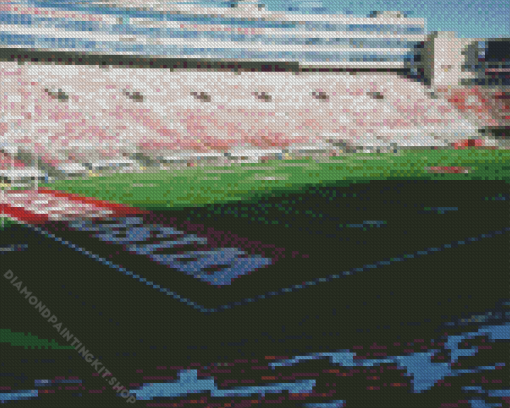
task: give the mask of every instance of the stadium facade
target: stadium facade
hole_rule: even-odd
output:
[[[249,65],[262,70],[298,70],[398,71],[411,73],[430,85],[508,84],[508,63],[489,66],[483,59],[483,50],[488,40],[479,38],[456,38],[454,32],[437,32],[427,33],[425,19],[411,18],[399,11],[372,12],[366,17],[336,14],[301,14],[267,11],[261,3],[231,1],[230,7],[204,7],[193,5],[140,1],[50,3],[28,0],[15,4],[0,4],[0,45],[3,49],[2,54],[20,60],[60,61],[78,63],[83,59],[107,59],[95,63],[101,65],[129,64],[159,66],[166,68],[221,68],[243,70]],[[121,62],[131,57],[136,61]],[[70,55],[78,53],[80,58]]]
[[[454,32],[439,32],[435,31],[427,35],[424,42],[416,47],[413,58],[409,65],[415,74],[419,73],[424,79],[425,83],[434,87],[447,86],[477,86],[508,87],[510,83],[510,39],[457,38]]]
[[[150,9],[142,7],[135,2],[99,4],[70,4],[38,3],[36,8],[29,3],[25,5],[3,5],[0,17],[0,41],[4,48],[29,48],[33,50],[47,50],[109,55],[137,55],[155,58],[185,58],[241,62],[268,61],[298,63],[303,67],[342,68],[369,68],[402,69],[416,45],[424,41],[425,23],[424,19],[408,18],[401,12],[375,12],[366,17],[355,17],[348,15],[321,15],[278,13],[266,11],[262,5],[241,3],[229,8],[215,8],[176,4],[168,5],[152,4]]]

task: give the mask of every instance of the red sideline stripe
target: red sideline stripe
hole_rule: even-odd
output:
[[[47,214],[36,214],[25,210],[25,209],[18,207],[13,207],[7,204],[0,204],[0,212],[10,217],[20,221],[28,222],[33,224],[37,224],[44,223],[48,222],[49,218]]]
[[[55,197],[63,197],[71,201],[81,202],[80,203],[93,205],[97,207],[103,207],[106,209],[112,210],[120,214],[146,214],[150,212],[148,211],[141,210],[135,207],[125,206],[127,205],[113,203],[108,201],[95,199],[96,198],[86,197],[80,196],[76,194],[65,193],[55,190],[41,188],[37,189],[38,193],[47,194],[51,195]]]

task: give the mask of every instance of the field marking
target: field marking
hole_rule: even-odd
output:
[[[485,238],[491,238],[498,235],[510,232],[510,227],[484,234],[458,241],[452,241],[451,243],[408,254],[404,254],[398,257],[384,258],[391,260],[386,260],[345,271],[319,278],[296,285],[281,288],[250,298],[245,298],[238,301],[222,305],[216,308],[207,308],[189,299],[183,297],[167,288],[163,288],[154,282],[149,281],[137,274],[94,254],[67,241],[62,240],[55,235],[35,226],[29,225],[30,228],[41,234],[52,238],[59,243],[84,254],[90,258],[135,279],[148,286],[151,286],[158,291],[170,296],[174,299],[186,304],[203,313],[213,313],[227,310],[237,306],[248,305],[260,300],[264,300],[274,296],[281,295],[292,292],[296,290],[304,289],[337,279],[354,275],[358,272],[366,271],[368,269],[376,269],[382,265],[386,266],[396,262],[400,262],[441,251],[445,249],[452,249],[459,245],[464,245],[479,241]]]

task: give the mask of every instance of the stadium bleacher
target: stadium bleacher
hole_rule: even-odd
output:
[[[368,73],[362,75],[265,72],[243,72],[240,76],[230,72],[155,69],[147,70],[130,70],[85,66],[27,64],[20,66],[12,62],[0,62],[0,77],[6,93],[2,105],[5,114],[0,133],[3,140],[32,152],[40,161],[54,167],[68,163],[82,163],[94,160],[114,160],[139,153],[149,156],[168,156],[184,150],[200,153],[224,153],[242,148],[275,149],[288,149],[294,146],[325,144],[324,133],[330,142],[347,143],[358,146],[389,146],[393,144],[412,146],[445,145],[476,135],[478,127],[501,124],[496,105],[484,102],[483,93],[476,89],[469,90],[466,104],[462,89],[436,89],[439,99],[433,99],[423,85],[396,75]],[[209,95],[208,102],[195,96],[201,94]]]

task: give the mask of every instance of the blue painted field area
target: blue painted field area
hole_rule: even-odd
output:
[[[69,224],[71,228],[81,231],[94,231],[93,236],[104,242],[125,245],[126,251],[139,255],[145,255],[159,264],[170,267],[179,271],[216,286],[231,284],[233,280],[271,263],[271,259],[256,255],[249,255],[245,252],[237,248],[215,248],[199,251],[181,251],[182,253],[170,255],[162,252],[180,247],[195,245],[199,247],[207,245],[208,240],[193,234],[186,234],[182,231],[160,225],[146,225],[142,217],[123,217],[109,220],[107,224],[99,222],[76,220]]]

